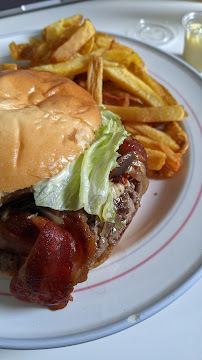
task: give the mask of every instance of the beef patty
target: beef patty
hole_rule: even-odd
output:
[[[135,143],[135,151],[133,146],[126,144],[120,147],[119,151],[121,155],[118,160],[118,166],[114,169],[110,175],[112,183],[112,190],[114,198],[114,205],[116,212],[116,219],[115,223],[103,223],[95,216],[87,214],[83,209],[79,211],[87,225],[94,239],[96,248],[95,255],[91,267],[95,267],[104,261],[109,255],[112,248],[119,240],[124,231],[134,216],[140,205],[140,200],[148,185],[148,181],[146,175],[146,158],[144,150],[139,144]],[[20,268],[25,261],[39,233],[38,229],[31,224],[33,215],[46,216],[52,221],[60,225],[62,221],[65,212],[60,212],[50,209],[45,209],[36,207],[32,191],[32,187],[24,190],[18,191],[4,198],[4,203],[0,210],[0,271],[11,276]],[[32,235],[30,239],[27,233],[32,228]],[[26,213],[26,218],[21,215]]]

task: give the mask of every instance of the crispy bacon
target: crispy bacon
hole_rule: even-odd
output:
[[[117,85],[110,81],[105,81],[103,85],[103,104],[107,105],[126,106],[136,106],[143,107],[146,105],[145,104],[142,99],[127,92],[122,89],[117,87]]]
[[[136,156],[139,160],[140,158],[142,162],[146,164],[147,162],[147,157],[146,152],[143,146],[140,142],[135,139],[134,139],[131,137],[127,137],[124,141],[120,146],[118,151],[120,155],[124,155],[134,152]]]
[[[67,231],[71,234],[75,241],[76,250],[73,256],[72,281],[75,286],[78,283],[86,280],[89,269],[93,262],[95,257],[96,247],[95,239],[91,233],[88,225],[87,224],[87,217],[83,212],[79,211],[77,212],[68,212],[64,217],[64,226]]]
[[[22,301],[36,303],[44,305],[53,309],[62,308],[66,305],[69,300],[69,296],[73,289],[72,281],[72,268],[73,266],[72,259],[75,252],[75,242],[73,238],[69,233],[47,219],[45,226],[42,229],[24,265],[20,269],[18,273],[12,278],[10,286],[11,294]]]
[[[130,102],[129,96],[126,96],[129,94],[127,94],[123,96],[119,96],[112,94],[103,91],[103,104],[107,105],[124,106],[129,106]]]
[[[148,180],[146,176],[147,168],[147,155],[143,145],[136,140],[128,136],[124,141],[122,145],[120,146],[118,151],[121,156],[118,159],[119,167],[115,168],[110,174],[110,177],[114,183],[121,183],[125,185],[129,179],[134,179],[142,183],[143,188],[142,193],[144,193],[148,187]]]
[[[10,208],[6,206],[5,211],[1,212],[0,225],[0,248],[9,251],[13,251],[17,254],[27,256],[29,253],[39,234],[39,230],[34,224],[30,218],[31,213],[27,211],[20,213],[13,212]]]
[[[33,222],[40,230],[39,235],[25,263],[11,281],[10,288],[12,294],[21,301],[41,304],[47,306],[51,309],[56,309],[63,308],[68,303],[73,287],[78,283],[86,280],[89,269],[95,255],[96,248],[94,239],[90,232],[89,228],[86,222],[85,215],[78,212],[62,212],[62,216],[64,220],[64,226],[60,227],[48,219],[36,215],[32,217]]]

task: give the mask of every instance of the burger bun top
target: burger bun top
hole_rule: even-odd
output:
[[[80,155],[94,138],[94,132],[98,129],[101,124],[101,118],[100,109],[94,101],[90,94],[72,81],[66,78],[47,72],[27,70],[18,70],[16,71],[6,71],[0,73],[0,184],[0,192],[1,196],[33,185],[42,179],[51,177],[56,174]]]

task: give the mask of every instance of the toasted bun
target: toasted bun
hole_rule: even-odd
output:
[[[94,132],[101,124],[101,119],[100,110],[88,92],[81,88],[71,80],[56,75],[52,73],[27,70],[20,70],[16,71],[8,71],[0,73],[0,185],[0,190],[1,196],[8,193],[31,186],[40,180],[56,174],[76,158],[83,152],[87,145],[94,137]]]

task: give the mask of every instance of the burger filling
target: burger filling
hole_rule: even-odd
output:
[[[23,301],[38,303],[53,309],[63,308],[71,298],[71,292],[76,284],[86,280],[88,272],[91,268],[97,266],[108,257],[112,247],[117,242],[139,207],[142,194],[146,191],[147,186],[146,167],[146,154],[141,144],[126,134],[122,134],[119,140],[120,144],[115,150],[117,156],[111,160],[112,166],[108,169],[107,184],[110,194],[105,192],[100,205],[96,197],[95,189],[86,189],[89,198],[92,191],[93,195],[92,204],[80,206],[68,209],[68,202],[63,195],[63,207],[57,205],[60,199],[60,194],[51,186],[52,191],[58,196],[53,196],[56,206],[48,206],[51,197],[47,192],[48,181],[39,186],[16,192],[4,198],[4,204],[0,210],[0,265],[1,271],[8,272],[13,275],[10,286],[11,293],[17,298]],[[67,194],[68,183],[67,185],[62,194]],[[113,217],[109,212],[113,204]],[[84,192],[82,200],[86,198]],[[100,150],[101,139],[98,146]],[[83,181],[87,179],[81,179],[79,184]],[[74,177],[74,186],[76,181]]]

